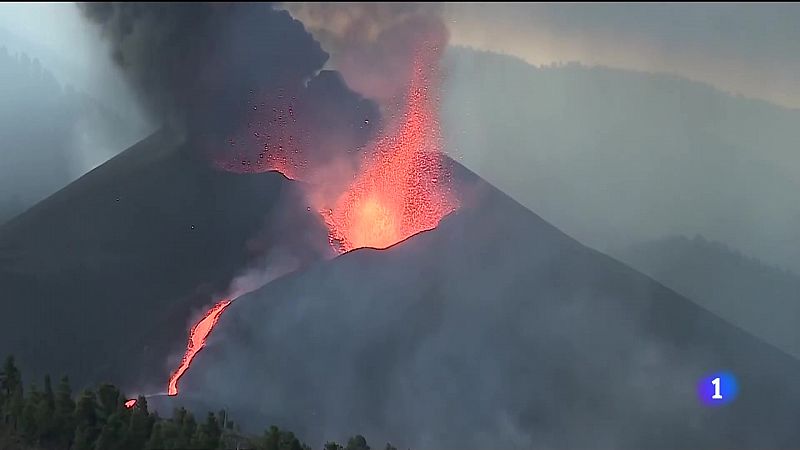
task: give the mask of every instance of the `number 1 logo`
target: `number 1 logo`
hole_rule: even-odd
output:
[[[697,385],[697,390],[698,398],[705,406],[719,406],[727,404],[733,401],[737,397],[738,391],[738,383],[736,378],[731,372],[723,371],[719,371],[701,378]]]
[[[714,393],[711,398],[715,400],[719,400],[723,399],[723,398],[720,392],[720,387],[721,381],[720,377],[719,377],[712,379],[712,383],[714,386]]]

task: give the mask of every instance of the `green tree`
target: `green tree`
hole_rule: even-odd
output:
[[[4,401],[2,407],[3,412],[2,423],[9,425],[12,430],[16,430],[24,409],[24,400],[21,374],[15,363],[14,356],[8,356],[5,361],[0,376],[0,392]]]
[[[24,395],[22,383],[20,381],[15,387],[8,398],[6,410],[7,418],[6,422],[12,430],[17,431],[21,422],[24,410]]]
[[[31,443],[35,443],[38,439],[38,429],[36,415],[42,396],[35,384],[32,384],[27,397],[24,401],[24,404],[21,423],[21,429],[22,435],[26,442]]]
[[[83,392],[76,405],[75,412],[75,427],[74,450],[91,450],[95,447],[95,442],[99,433],[98,427],[97,408],[96,394],[91,390],[87,390]]]
[[[8,356],[5,361],[2,372],[0,372],[0,389],[1,389],[5,399],[10,398],[12,394],[16,389],[18,385],[21,385],[21,373],[15,364],[15,360],[13,356]]]
[[[145,447],[146,450],[161,450],[174,447],[167,446],[167,442],[162,431],[165,426],[165,423],[155,423],[150,436]]]
[[[128,429],[127,426],[128,420],[126,411],[118,411],[111,414],[107,419],[103,425],[95,445],[95,450],[118,450],[123,448]]]
[[[55,415],[55,395],[52,387],[50,375],[46,375],[44,379],[44,389],[41,400],[36,411],[36,420],[39,431],[39,440],[44,443],[50,443],[54,441],[56,436]]]
[[[92,430],[86,427],[78,427],[75,432],[72,449],[75,450],[91,450],[93,446]]]
[[[55,394],[55,413],[53,422],[55,438],[55,442],[59,448],[69,448],[73,440],[75,429],[75,412],[76,406],[72,396],[72,392],[68,377],[64,376],[60,381]]]
[[[356,436],[349,438],[345,450],[370,450],[370,448],[367,444],[366,439],[361,435],[356,435]]]
[[[175,448],[189,448],[192,438],[197,430],[196,422],[191,412],[189,412],[184,408],[182,407],[174,412],[173,417],[176,423],[178,430],[178,435],[175,444]]]
[[[180,433],[180,429],[175,420],[175,415],[173,419],[167,420],[160,423],[159,431],[161,435],[161,439],[163,440],[163,445],[156,447],[157,441],[152,444],[151,448],[170,449],[182,448],[178,445],[181,438]],[[182,447],[186,449],[186,446]],[[152,440],[152,433],[151,438]]]
[[[136,403],[131,412],[128,430],[123,447],[130,450],[140,450],[144,448],[150,436],[154,422],[153,417],[149,414],[147,401],[144,396],[139,396]]]
[[[222,430],[216,417],[213,413],[209,412],[205,423],[201,424],[194,435],[190,446],[195,449],[204,449],[213,450],[219,447]]]
[[[257,442],[256,446],[258,450],[304,450],[309,448],[308,446],[300,442],[293,432],[281,430],[276,426],[272,425],[269,429],[265,431],[264,436]]]
[[[102,384],[97,388],[98,410],[98,416],[101,420],[105,420],[122,408],[124,404],[124,399],[119,389],[113,385],[109,384]]]
[[[339,444],[331,441],[324,444],[323,450],[344,450],[344,447]]]

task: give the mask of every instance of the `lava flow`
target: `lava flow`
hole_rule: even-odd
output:
[[[172,374],[169,380],[167,395],[174,396],[178,394],[178,381],[190,366],[194,358],[201,349],[205,346],[207,338],[210,334],[226,307],[231,304],[231,300],[226,299],[218,302],[193,326],[190,332],[187,348],[185,352],[180,365]]]
[[[451,195],[449,174],[443,164],[440,149],[440,135],[437,104],[434,94],[435,64],[427,64],[418,58],[414,68],[401,121],[392,132],[385,134],[376,141],[354,182],[339,198],[333,209],[321,211],[329,230],[330,243],[341,253],[363,247],[386,248],[417,233],[435,228],[442,218],[457,208],[459,202]]]

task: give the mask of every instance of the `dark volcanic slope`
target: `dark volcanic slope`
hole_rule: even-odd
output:
[[[184,380],[182,401],[228,406],[236,418],[257,429],[272,423],[290,427],[313,444],[362,431],[373,444],[388,440],[402,448],[772,448],[800,446],[797,362],[630,268],[571,239],[490,186],[473,179],[474,187],[460,212],[446,219],[437,230],[426,232],[385,251],[360,250],[278,280],[238,300],[222,318],[209,345]],[[712,410],[698,405],[694,388],[700,377],[718,369],[732,370],[740,379],[741,391],[736,403]]]
[[[771,266],[717,242],[707,240],[699,235],[691,239],[681,236],[674,236],[645,242],[617,250],[614,255],[667,286],[703,305],[720,316],[763,338],[796,357],[800,355],[800,328],[797,321],[800,316],[800,276],[777,267]]]
[[[210,170],[205,163],[188,158],[169,133],[162,131],[139,143],[0,228],[0,289],[4,309],[0,319],[0,354],[15,354],[27,375],[38,377],[46,370],[70,375],[78,385],[104,380],[141,387],[141,380],[128,378],[128,374],[146,374],[150,380],[163,378],[166,384],[168,354],[176,354],[185,343],[187,323],[191,315],[213,300],[211,294],[225,290],[232,276],[250,259],[274,244],[273,237],[263,232],[266,218],[291,198],[289,184],[280,174],[239,175]]]

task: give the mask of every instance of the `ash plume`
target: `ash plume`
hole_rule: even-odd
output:
[[[331,55],[330,65],[342,73],[349,87],[362,94],[377,101],[383,106],[390,106],[392,101],[401,96],[413,69],[415,53],[421,45],[442,51],[448,42],[448,31],[441,18],[442,6],[437,3],[287,3],[283,6],[303,22]]]
[[[323,84],[329,91],[324,95],[306,90],[328,59],[328,55],[305,29],[302,23],[292,18],[288,12],[276,10],[269,4],[171,3],[87,3],[80,6],[86,18],[98,25],[110,45],[112,58],[136,92],[147,111],[154,118],[186,134],[194,149],[216,153],[222,151],[222,144],[245,132],[257,105],[286,93],[286,101],[311,103],[310,112],[299,121],[308,125],[296,133],[329,133],[332,122],[340,133],[355,137],[344,140],[356,146],[367,137],[369,130],[341,124],[341,118],[355,117],[352,123],[378,122],[374,109],[344,86],[326,79],[313,85]],[[258,155],[257,150],[249,149],[249,156]],[[326,101],[332,96],[344,101]],[[320,139],[311,137],[311,143],[318,143]],[[323,111],[316,109],[318,99]],[[273,128],[282,124],[270,123]],[[270,134],[268,128],[261,133]]]

